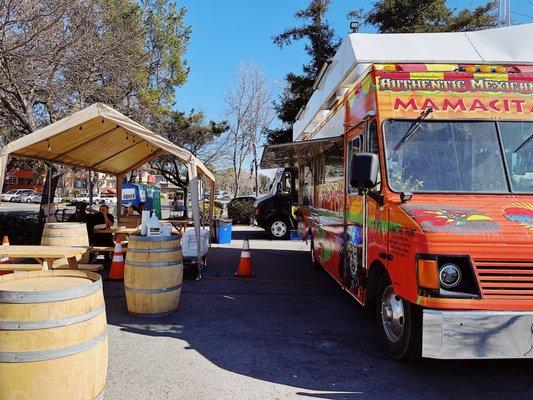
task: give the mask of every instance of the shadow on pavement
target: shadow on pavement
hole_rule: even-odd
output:
[[[483,398],[488,399],[520,399],[533,398],[533,364],[529,361],[450,361],[420,360],[414,363],[401,363],[390,360],[379,345],[373,317],[359,307],[355,300],[340,290],[337,284],[324,272],[312,269],[306,251],[266,250],[252,250],[252,259],[257,276],[248,280],[233,277],[240,253],[240,249],[224,248],[212,248],[210,255],[210,264],[201,281],[184,281],[180,310],[172,316],[150,320],[130,317],[125,310],[122,282],[106,282],[105,291],[109,324],[119,326],[122,331],[136,334],[180,339],[189,343],[185,350],[195,350],[219,368],[256,379],[299,388],[297,396],[331,400],[367,398],[406,399],[422,398],[443,399]],[[239,232],[239,236],[251,233]]]
[[[243,230],[232,230],[232,240],[243,240],[247,239],[252,240],[268,240],[269,238],[267,234],[264,230],[254,229],[252,228],[246,229],[250,227],[238,226]]]

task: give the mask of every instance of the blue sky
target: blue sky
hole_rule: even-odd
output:
[[[306,7],[310,0],[178,0],[177,4],[187,7],[186,23],[192,27],[192,35],[186,56],[191,70],[188,80],[185,85],[177,90],[177,108],[184,111],[192,109],[203,110],[208,118],[217,120],[223,118],[223,95],[232,82],[236,69],[241,61],[258,62],[262,65],[273,85],[274,91],[278,94],[282,88],[284,76],[289,71],[299,72],[302,64],[308,61],[302,42],[280,49],[272,43],[272,37],[287,28],[302,23],[293,17],[294,11]],[[349,32],[349,22],[346,17],[348,11],[358,8],[369,9],[373,2],[368,0],[332,0],[332,5],[327,17],[340,38]],[[514,23],[522,23],[533,22],[533,0],[511,0],[511,18]],[[453,0],[448,3],[457,8],[472,7],[486,2],[482,0]],[[372,33],[372,28],[364,26],[360,31]]]

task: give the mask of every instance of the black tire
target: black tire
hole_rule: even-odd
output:
[[[392,358],[396,360],[411,360],[419,358],[421,354],[421,338],[422,326],[421,309],[415,305],[406,301],[396,294],[395,294],[388,276],[384,275],[379,283],[377,292],[375,310],[376,321],[378,325],[379,338],[382,345],[390,356]],[[383,316],[383,314],[389,315],[389,318]],[[401,308],[402,312],[397,311]]]
[[[28,198],[26,201],[26,203],[31,203],[31,199]]]
[[[10,200],[11,203],[15,202],[15,199],[12,197]]]
[[[267,232],[271,239],[276,240],[285,240],[289,239],[290,233],[290,224],[288,220],[283,216],[275,216],[271,218],[270,217],[267,228]]]

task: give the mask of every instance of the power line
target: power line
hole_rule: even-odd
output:
[[[529,15],[525,14],[519,12],[511,11],[511,14],[519,15],[530,19],[533,19],[533,17]]]

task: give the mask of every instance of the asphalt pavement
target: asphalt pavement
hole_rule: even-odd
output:
[[[268,241],[260,228],[236,228],[233,242],[228,245],[214,245],[209,254],[208,267],[200,281],[185,280],[179,311],[172,316],[149,320],[129,316],[126,311],[122,282],[110,281],[104,282],[109,329],[110,351],[108,378],[105,400],[197,399],[333,399],[533,399],[533,361],[452,361],[422,360],[412,363],[402,363],[390,360],[379,345],[373,319],[325,273],[314,269],[309,262],[308,246],[304,242],[288,241]],[[257,274],[254,278],[234,278],[244,237],[250,237],[253,266]]]

